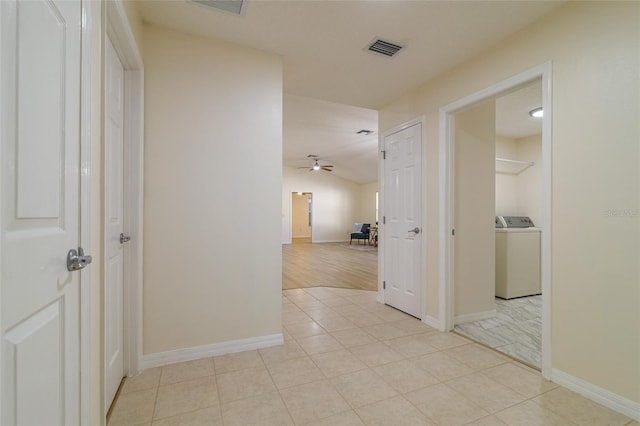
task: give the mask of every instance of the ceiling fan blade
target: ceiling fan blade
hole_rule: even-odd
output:
[[[325,166],[321,166],[321,169],[328,172],[332,172],[332,168]]]

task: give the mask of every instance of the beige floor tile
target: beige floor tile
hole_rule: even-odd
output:
[[[577,425],[568,419],[564,418],[550,410],[544,409],[541,405],[537,404],[531,400],[529,400],[522,403],[506,409],[495,414],[496,417],[508,425],[513,426],[564,426]]]
[[[448,349],[454,347],[472,343],[472,342],[462,337],[449,333],[435,332],[426,337],[426,342],[440,350]]]
[[[480,373],[475,373],[470,375],[465,376],[448,381],[446,384],[450,387],[490,413],[494,413],[523,401],[527,399],[512,389],[490,379]]]
[[[472,344],[459,346],[445,350],[444,352],[448,355],[467,365],[474,370],[479,370],[489,368],[512,361],[510,359],[492,350],[483,347],[474,343]]]
[[[193,411],[195,412],[186,413],[176,416],[156,421],[153,422],[153,426],[222,426],[223,423],[219,407],[210,407],[204,409]]]
[[[326,305],[330,307],[334,308],[338,306],[353,305],[347,298],[341,297],[332,296],[330,297],[321,299],[321,302]]]
[[[365,425],[355,411],[352,410],[341,413],[319,420],[312,421],[308,423],[304,423],[304,426],[361,426]]]
[[[321,307],[317,307],[313,308],[305,309],[305,313],[311,318],[316,321],[323,319],[334,318],[338,318],[343,316],[332,309],[325,306]]]
[[[367,366],[350,352],[345,349],[336,351],[313,355],[310,357],[313,361],[327,377],[332,377],[360,370],[367,368]]]
[[[292,425],[293,422],[278,392],[270,392],[264,394],[240,400],[222,404],[221,408],[225,426],[235,425],[239,426],[260,425]]]
[[[365,327],[364,326],[364,330],[376,338],[380,340],[389,340],[397,338],[406,336],[410,334],[410,332],[400,329],[390,324],[381,324]]]
[[[438,351],[438,349],[427,343],[426,339],[427,333],[423,334],[416,334],[385,341],[386,344],[407,358],[411,358]]]
[[[304,323],[292,324],[284,326],[284,327],[289,334],[295,338],[311,336],[321,334],[325,334],[328,332],[323,328],[317,323],[317,322],[313,321]]]
[[[403,356],[380,341],[375,343],[349,348],[350,351],[357,357],[366,364],[371,367],[382,365],[387,363],[400,360],[404,358]]]
[[[454,390],[443,384],[438,384],[405,394],[405,398],[415,405],[420,411],[433,421],[439,424],[448,425],[456,425],[468,423],[490,414]]]
[[[314,354],[333,351],[343,349],[343,346],[334,338],[330,335],[326,335],[322,334],[324,335],[319,335],[301,338],[297,340],[302,349],[309,354]]]
[[[152,368],[145,370],[139,375],[126,378],[120,392],[121,394],[125,394],[131,392],[156,388],[159,384],[161,372],[161,368]]]
[[[349,319],[353,319],[350,317],[357,317],[361,315],[367,314],[367,312],[359,306],[350,302],[349,304],[334,306],[333,309],[338,313],[343,315]]]
[[[565,388],[559,387],[533,399],[533,401],[550,410],[581,425],[626,425],[631,419],[621,414],[585,398],[580,395]]]
[[[494,415],[489,415],[491,416],[484,417],[475,421],[466,424],[465,426],[508,426],[507,424]]]
[[[502,364],[495,367],[484,370],[481,373],[494,380],[508,387],[529,398],[531,398],[558,387],[555,383],[543,379],[540,373],[527,368],[523,368],[517,363],[512,362],[510,363]]]
[[[437,332],[437,330],[429,326],[418,319],[414,318],[406,319],[389,323],[390,324],[400,329],[404,330],[413,334],[428,333],[432,333]]]
[[[311,383],[305,384],[282,390],[281,395],[295,423],[300,424],[326,418],[342,412],[350,410],[350,406],[337,391],[328,381],[319,381]]]
[[[438,383],[436,378],[417,366],[411,360],[402,360],[382,365],[374,368],[374,371],[379,375],[390,385],[396,390],[401,393],[405,393]]]
[[[150,422],[152,420],[157,389],[151,389],[127,393],[119,395],[110,417],[109,426],[121,426],[136,425]]]
[[[344,346],[348,348],[351,347],[364,345],[377,342],[377,339],[370,335],[370,334],[359,328],[357,329],[353,329],[337,331],[330,334]]]
[[[371,312],[375,313],[374,314],[382,319],[386,322],[391,322],[403,320],[412,318],[411,316],[393,308],[386,306],[381,306],[386,309],[375,310]]]
[[[211,376],[214,374],[214,366],[212,358],[205,358],[197,360],[174,364],[162,367],[160,382],[161,386],[204,377]]]
[[[324,379],[326,377],[310,358],[305,356],[272,364],[267,367],[276,385],[279,389],[283,389],[289,387]]]
[[[221,403],[227,402],[254,396],[277,390],[269,373],[265,367],[258,368],[245,369],[219,374],[216,376]]]
[[[402,426],[425,425],[436,425],[424,415],[402,396],[398,396],[389,399],[364,406],[357,409],[356,410],[361,419],[368,425],[385,426]]]
[[[228,372],[242,369],[264,367],[264,363],[258,351],[255,350],[241,352],[228,354],[214,357],[214,365],[216,374]]]
[[[214,376],[201,378],[177,383],[159,387],[155,409],[154,420],[170,417],[204,408],[212,407],[219,409],[218,395]]]
[[[346,317],[359,327],[366,327],[386,323],[383,319],[370,312],[363,311],[365,313],[355,312],[350,312],[344,313],[345,318]]]
[[[442,352],[435,352],[411,359],[419,367],[435,377],[440,381],[444,381],[470,374],[474,372],[471,368]]]
[[[317,321],[320,325],[323,328],[329,332],[351,329],[359,327],[351,321],[346,318],[342,316],[337,317],[331,317],[320,319]]]
[[[264,363],[268,366],[280,362],[287,360],[306,356],[306,353],[295,340],[285,340],[284,344],[282,345],[261,349],[258,351],[263,359]]]
[[[360,407],[374,402],[383,400],[397,395],[396,391],[371,369],[367,369],[335,377],[330,381],[338,391],[353,408]]]
[[[303,312],[282,312],[282,324],[285,325],[293,324],[313,321],[308,315]]]

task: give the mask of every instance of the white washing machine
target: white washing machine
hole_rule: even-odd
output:
[[[534,227],[530,217],[510,216],[496,216],[495,262],[496,296],[505,299],[510,299],[524,296],[541,294],[540,247],[540,241],[541,229]]]

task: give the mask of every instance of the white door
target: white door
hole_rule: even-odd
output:
[[[80,273],[67,271],[67,251],[79,248],[80,91],[81,1],[4,1],[0,3],[1,75],[0,165],[1,169],[1,306],[1,408],[3,425],[79,425],[80,329],[79,316]]]
[[[405,129],[385,136],[384,141],[385,158],[384,163],[384,240],[384,297],[385,303],[417,317],[421,316],[422,297],[421,266],[422,225],[421,220],[421,178],[422,124],[418,123]]]
[[[124,248],[119,235],[124,232],[123,217],[123,157],[124,89],[124,72],[123,67],[109,39],[107,39],[107,47],[105,55],[105,259],[105,365],[106,371],[105,410],[110,407],[124,374],[123,327],[123,274]]]

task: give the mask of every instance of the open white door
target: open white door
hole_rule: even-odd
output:
[[[105,322],[105,368],[106,372],[105,397],[105,410],[109,409],[124,375],[123,296],[124,251],[123,246],[127,239],[124,234],[123,160],[124,120],[124,69],[110,40],[107,39],[105,58],[105,208]]]
[[[422,123],[419,122],[384,136],[385,159],[383,164],[384,176],[384,273],[384,303],[417,317],[421,317],[422,296],[421,273],[422,232],[421,195],[422,135]]]
[[[79,319],[80,297],[80,273],[67,269],[67,255],[70,249],[78,250],[79,239],[80,107],[81,1],[7,1],[0,2],[1,77],[0,154],[1,180],[1,284],[1,425],[71,425],[80,423],[80,328]]]

